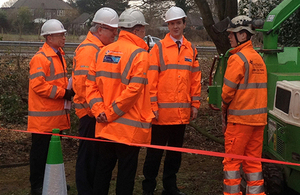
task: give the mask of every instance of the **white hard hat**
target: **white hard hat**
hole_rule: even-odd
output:
[[[95,14],[93,19],[92,22],[97,23],[104,24],[114,28],[116,28],[118,27],[118,23],[119,19],[118,20],[118,15],[115,10],[112,9],[107,7],[102,7],[104,8],[99,9]]]
[[[136,25],[142,25],[144,26],[149,24],[145,22],[145,20],[144,16],[139,10],[131,9],[127,9],[121,13],[119,20],[119,27],[131,28],[135,26]]]
[[[182,18],[186,18],[187,17],[185,13],[181,8],[174,6],[172,7],[166,12],[165,17],[165,22],[169,22],[170,21],[180,19]]]
[[[50,19],[45,22],[41,28],[41,36],[53,34],[62,33],[66,32],[66,30],[65,30],[63,25],[59,20],[55,19]]]
[[[249,17],[244,15],[240,15],[240,16],[235,17],[231,20],[229,25],[227,29],[228,32],[238,32],[244,29],[251,33],[251,34],[255,34],[255,30],[252,27],[252,19]]]

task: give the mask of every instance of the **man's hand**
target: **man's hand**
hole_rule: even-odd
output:
[[[196,117],[197,119],[198,109],[194,107],[191,107],[191,120],[194,120]]]
[[[63,98],[69,101],[71,101],[71,99],[75,94],[76,93],[72,90],[74,89],[65,89],[65,94]]]
[[[157,111],[153,111],[154,116],[155,114],[155,119],[158,121],[159,116],[158,109]]]
[[[222,130],[223,134],[225,134],[227,126],[227,113],[228,105],[223,103],[222,101],[222,107],[221,105],[222,111]]]
[[[100,113],[98,117],[97,116],[96,120],[98,123],[103,123],[108,122],[106,116],[104,112]]]

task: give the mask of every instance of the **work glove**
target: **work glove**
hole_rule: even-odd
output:
[[[71,98],[75,95],[75,91],[74,93],[73,89],[65,89],[65,94],[63,98],[64,99],[69,100],[67,101],[71,101]]]

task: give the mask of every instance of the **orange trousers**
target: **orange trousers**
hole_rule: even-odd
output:
[[[229,158],[224,158],[223,162],[224,168],[223,167],[224,173],[224,187],[223,191],[224,195],[242,195],[242,192],[240,190],[240,186],[241,178],[240,169],[241,163],[244,172],[246,176],[247,185],[246,192],[247,195],[265,195],[263,186],[264,182],[263,178],[261,162],[259,161],[252,161]],[[228,123],[225,134],[225,153],[230,154],[242,155],[252,157],[260,158],[262,154],[263,138],[263,132],[265,126],[253,126],[238,124]]]

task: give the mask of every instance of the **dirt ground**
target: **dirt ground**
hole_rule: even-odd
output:
[[[23,133],[12,131],[16,129],[25,130],[26,126],[5,125],[10,128],[0,130],[0,195],[26,195],[30,194],[29,172],[29,153],[31,145],[31,135],[28,133]],[[181,191],[189,195],[217,195],[222,194],[222,180],[223,176],[222,165],[222,158],[187,153],[183,153],[182,164],[177,176],[178,186]],[[202,73],[202,89],[201,100],[202,104],[198,114],[198,118],[194,121],[200,128],[217,137],[222,140],[220,113],[210,109],[206,101],[207,95],[208,75],[212,60],[210,55],[208,58],[202,58],[200,61]],[[75,182],[75,168],[78,145],[78,140],[69,138],[63,138],[62,143],[63,153],[66,177],[67,183],[72,187],[68,194],[73,195],[77,194]],[[224,146],[209,139],[190,126],[187,126],[184,145],[183,147],[188,148],[211,151],[224,152]],[[146,151],[146,148],[141,148],[134,192],[135,195],[142,194],[141,185],[143,178],[142,169]],[[161,194],[162,188],[162,166],[157,180],[158,184],[155,194]],[[116,175],[118,172],[114,171],[111,184],[110,193],[112,195],[114,194]]]

